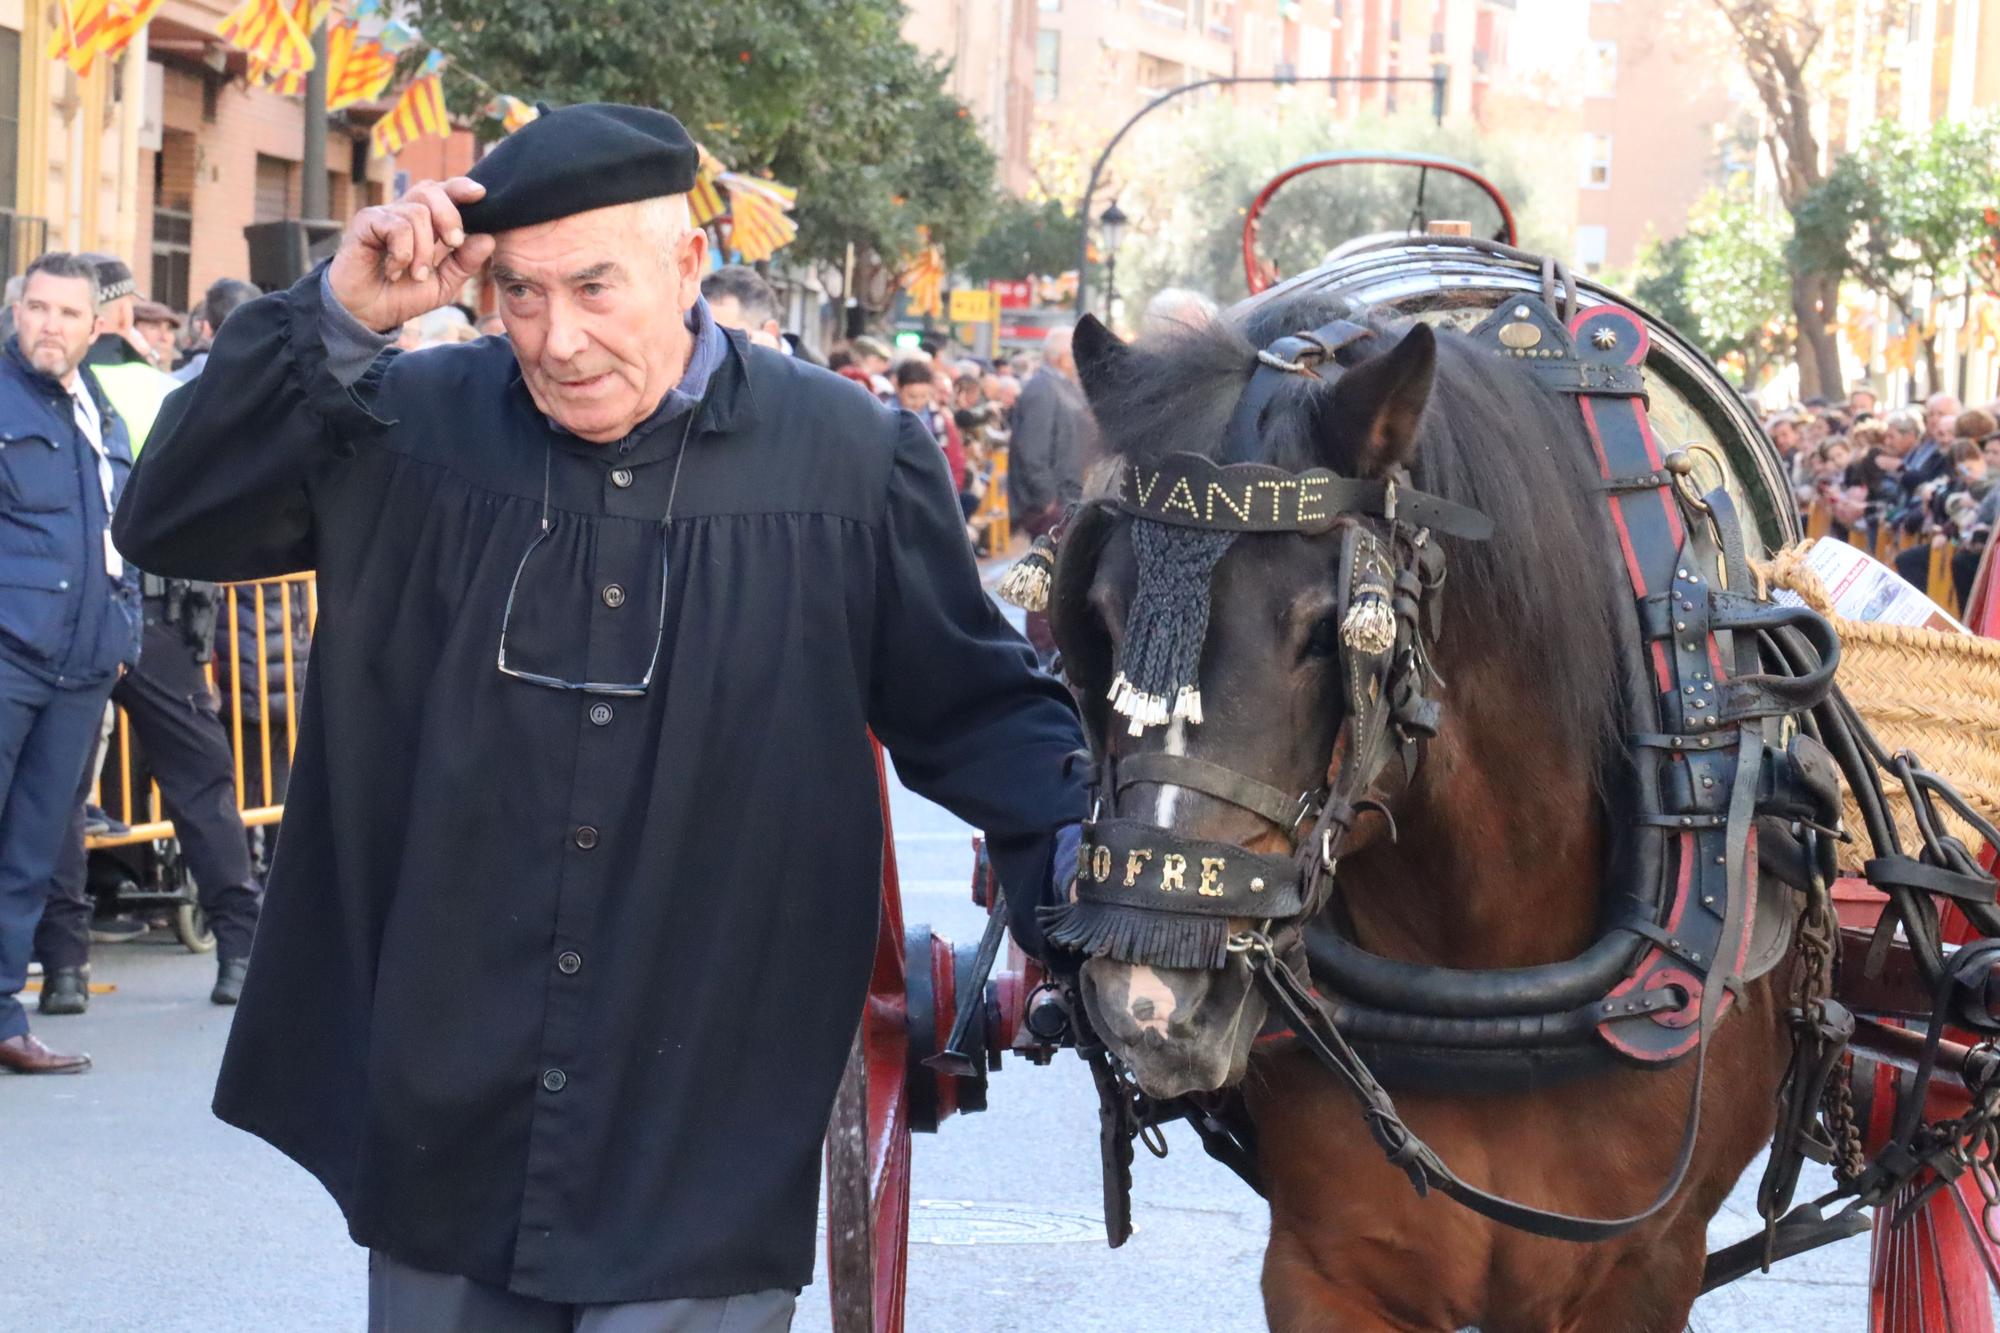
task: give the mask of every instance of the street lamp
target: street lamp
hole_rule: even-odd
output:
[[[1099,217],[1100,235],[1105,252],[1107,294],[1106,299],[1106,317],[1115,321],[1117,296],[1115,282],[1116,254],[1123,240],[1128,219],[1114,199]]]

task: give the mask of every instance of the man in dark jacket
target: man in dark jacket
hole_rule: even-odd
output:
[[[939,451],[921,425],[818,370],[719,329],[698,297],[707,244],[685,210],[697,153],[672,117],[628,106],[546,111],[460,177],[357,215],[329,267],[232,315],[202,376],[170,399],[117,522],[135,560],[169,575],[227,580],[317,568],[320,612],[280,850],[214,1101],[218,1115],[271,1141],[323,1181],[371,1257],[372,1328],[398,1330],[568,1328],[628,1305],[632,1327],[780,1330],[813,1268],[818,1167],[829,1110],[866,992],[877,928],[882,830],[871,729],[909,786],[987,830],[1003,882],[1028,935],[1085,809],[1063,760],[1082,740],[1072,706],[983,594]],[[402,323],[448,301],[489,262],[509,337],[400,354],[387,349]]]
[[[31,263],[15,313],[16,333],[0,356],[0,1068],[24,1073],[75,1072],[88,1067],[88,1057],[57,1054],[31,1035],[18,996],[72,811],[71,800],[94,748],[106,701],[119,672],[138,660],[139,622],[137,579],[110,539],[109,519],[132,462],[124,424],[84,364],[96,315],[96,276],[88,262],[57,252]]]
[[[1047,334],[1041,367],[1028,379],[1013,410],[1007,481],[1011,526],[1030,537],[1040,537],[1054,527],[1067,506],[1081,497],[1084,471],[1095,448],[1095,423],[1078,381],[1069,327],[1058,327]],[[1045,612],[1030,612],[1026,619],[1026,635],[1044,661],[1052,659],[1056,649]]]
[[[1083,473],[1095,441],[1095,424],[1077,379],[1069,328],[1056,328],[1047,335],[1041,367],[1025,384],[1013,409],[1008,481],[1012,525],[1035,536],[1049,530],[1066,506],[1081,497]]]
[[[142,570],[142,650],[137,665],[116,683],[111,697],[128,719],[145,772],[154,780],[216,942],[217,978],[210,1001],[231,1006],[240,996],[260,905],[235,783],[236,765],[209,672],[222,593],[213,583],[159,577]],[[39,1011],[52,1015],[82,1014],[88,1007],[90,924],[84,806],[92,775],[86,773],[34,947],[46,973]],[[116,405],[137,400],[142,409],[124,412],[133,455],[142,455],[159,403],[175,386],[171,377],[143,362],[87,363]],[[97,267],[100,295],[130,289],[130,271],[116,261],[88,255]],[[282,598],[272,589],[263,598],[248,590],[239,599],[246,617],[263,601],[276,613]],[[263,768],[258,752],[247,752],[243,769],[261,780]],[[128,824],[141,818],[136,810],[120,808],[117,815]],[[261,704],[247,714],[262,723]],[[260,726],[247,738],[254,742],[264,735]],[[103,348],[105,335],[93,346],[93,357]],[[253,634],[250,663],[258,662]],[[285,669],[280,637],[278,670]],[[282,722],[274,732],[283,746]]]

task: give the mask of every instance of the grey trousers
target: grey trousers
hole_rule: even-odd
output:
[[[791,1324],[797,1294],[781,1288],[717,1299],[679,1299],[616,1304],[573,1306],[540,1301],[458,1276],[434,1273],[405,1265],[378,1251],[371,1251],[369,1262],[369,1333],[786,1333]]]

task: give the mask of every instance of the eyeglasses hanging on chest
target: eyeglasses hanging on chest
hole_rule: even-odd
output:
[[[538,529],[516,566],[503,611],[496,667],[505,676],[544,688],[617,697],[633,697],[647,694],[656,674],[664,642],[668,601],[669,537],[677,489],[695,414],[689,411],[676,458],[665,513],[657,530],[658,597],[647,597],[648,589],[594,577],[587,552],[569,548],[569,561],[562,561],[561,524],[553,517],[550,502],[553,446],[546,453],[542,507]],[[593,627],[592,617],[638,610],[643,601],[653,628],[648,637]],[[531,598],[562,599],[557,607],[522,601],[524,587]],[[593,651],[608,660],[592,661]]]

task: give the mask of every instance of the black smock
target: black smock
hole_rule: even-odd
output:
[[[685,423],[678,419],[622,448],[568,437],[536,410],[504,340],[382,356],[350,391],[326,369],[318,277],[232,313],[201,377],[169,398],[117,515],[119,549],[161,575],[230,581],[317,568],[319,616],[283,830],[251,969],[218,1078],[216,1114],[276,1145],[318,1177],[344,1209],[354,1239],[407,1263],[566,1303],[731,1295],[811,1281],[821,1139],[871,971],[883,826],[867,730],[883,740],[906,784],[988,832],[1012,893],[1044,893],[1055,829],[1085,813],[1063,758],[1082,743],[1071,703],[982,591],[940,451],[914,417],[886,410],[848,382],[733,335],[692,423],[670,524],[662,528]],[[630,699],[554,690],[502,676],[495,664],[510,584],[539,531],[546,474],[554,528],[523,571],[509,638],[509,664],[575,681],[637,682],[660,624],[664,546],[665,634],[650,690]]]

